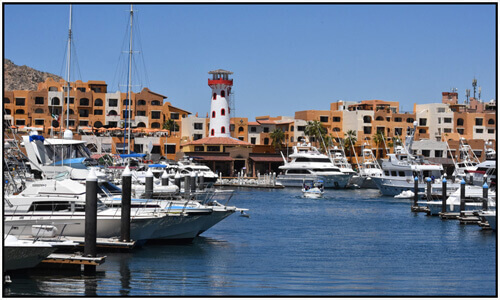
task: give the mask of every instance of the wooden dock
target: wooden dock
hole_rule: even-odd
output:
[[[49,255],[46,259],[42,260],[42,264],[48,264],[71,265],[80,265],[78,266],[88,265],[97,266],[103,264],[105,261],[106,256],[96,257],[89,257],[80,255],[76,253],[72,254],[56,253],[52,253],[54,254]]]
[[[97,238],[96,241],[96,248],[117,249],[128,250],[133,249],[136,245],[136,241],[125,242],[118,239],[112,238]],[[75,244],[76,242],[78,247],[84,247],[85,241],[84,237],[65,237],[75,242]]]

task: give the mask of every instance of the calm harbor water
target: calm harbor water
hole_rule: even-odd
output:
[[[438,218],[410,212],[410,201],[380,196],[378,190],[327,190],[324,199],[305,199],[300,197],[300,189],[267,190],[263,189],[238,189],[230,203],[239,207],[249,208],[250,219],[235,213],[187,245],[147,245],[130,253],[107,253],[107,259],[94,277],[77,273],[61,274],[42,271],[11,273],[12,284],[4,289],[4,296],[190,296],[254,295],[259,296],[279,295],[386,296],[427,296],[431,295],[454,296],[496,296],[496,232],[482,231],[479,226],[464,226],[455,221],[442,221]]]

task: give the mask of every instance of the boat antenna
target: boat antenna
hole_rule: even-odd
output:
[[[67,110],[66,126],[68,130],[69,128],[69,115],[70,95],[70,75],[71,55],[71,49],[72,29],[72,5],[70,4],[69,24],[68,43],[68,52],[67,73],[67,86],[68,84],[67,91],[67,104],[66,102]],[[61,119],[62,123],[64,119],[63,120],[63,116]],[[64,109],[61,110],[64,111]],[[64,101],[63,104],[64,106]]]

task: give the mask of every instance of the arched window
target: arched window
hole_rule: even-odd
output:
[[[225,128],[223,125],[221,128],[221,133],[225,133]]]
[[[371,116],[364,116],[363,118],[363,122],[366,123],[371,123]]]
[[[494,125],[495,124],[495,120],[493,119],[489,119],[488,121],[488,125]]]
[[[44,112],[45,111],[41,108],[37,108],[36,110],[35,108],[35,113],[39,114],[43,114]]]
[[[211,136],[214,136],[214,129],[212,129],[211,132]]]
[[[137,127],[146,127],[146,124],[143,122],[139,122],[137,125]]]
[[[60,99],[58,97],[54,97],[53,99],[52,97],[51,104],[54,105],[60,105]]]
[[[15,112],[15,114],[24,114],[24,110],[22,109],[17,109]]]
[[[99,128],[101,128],[103,126],[102,122],[98,121],[94,122],[94,127]]]
[[[462,118],[458,118],[457,121],[457,126],[463,126],[464,124],[464,120]]]
[[[215,111],[212,111],[212,118],[215,118],[216,116],[216,115]]]
[[[217,100],[216,99],[217,94],[215,93],[213,93],[213,100]]]
[[[225,116],[225,110],[223,107],[221,110],[221,116]]]
[[[238,129],[238,132],[243,132],[244,130],[244,128],[240,126]]]
[[[221,97],[225,97],[225,92],[223,89],[221,92]]]
[[[146,105],[146,101],[142,99],[140,100],[138,100],[137,104],[138,106],[145,105]]]
[[[4,98],[4,103],[10,103],[10,99],[8,98]]]
[[[103,106],[103,100],[99,98],[95,100],[94,105],[95,106]]]
[[[11,113],[11,110],[9,109],[5,109],[5,113],[8,115],[12,114]]]
[[[269,138],[264,138],[264,145],[268,145],[269,143]]]
[[[154,122],[151,124],[151,128],[160,128],[160,123],[158,122]]]
[[[108,114],[108,116],[117,116],[118,115],[116,111],[114,110],[110,110]]]
[[[152,100],[154,101],[151,101],[151,105],[156,106],[160,106],[160,104],[161,106],[160,101],[156,100]]]
[[[80,101],[80,105],[83,106],[88,106],[89,104],[89,99],[87,98],[81,98]]]
[[[381,116],[379,116],[375,119],[378,121],[382,121],[385,119]]]

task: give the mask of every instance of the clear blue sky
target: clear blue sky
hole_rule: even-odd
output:
[[[148,86],[152,91],[165,95],[173,105],[204,116],[210,108],[210,89],[207,84],[208,71],[220,68],[233,71],[236,106],[236,116],[254,119],[256,115],[293,116],[295,111],[312,109],[328,110],[330,103],[338,100],[355,101],[374,99],[400,102],[404,111],[411,111],[414,103],[441,102],[441,93],[457,87],[460,101],[465,100],[465,89],[472,89],[471,82],[475,76],[482,89],[481,98],[488,101],[496,96],[496,54],[495,5],[220,5],[158,5],[135,5],[134,50],[141,48],[141,52],[134,54],[136,72],[133,85]],[[126,54],[121,52],[128,50],[129,5],[81,5],[73,5],[73,36],[77,59],[73,61],[71,80],[105,80],[108,84],[108,91],[126,90],[126,70]],[[65,77],[65,60],[69,18],[69,5],[4,5],[4,57],[19,65],[25,65]]]

